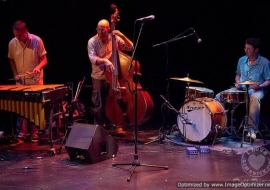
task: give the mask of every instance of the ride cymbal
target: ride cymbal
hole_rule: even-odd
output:
[[[189,78],[189,77],[182,78],[172,77],[173,78],[169,78],[173,80],[178,80],[187,82],[196,83],[202,83],[203,85],[203,82]]]
[[[244,82],[235,83],[235,84],[246,85],[253,85],[260,84],[260,82],[246,81]]]

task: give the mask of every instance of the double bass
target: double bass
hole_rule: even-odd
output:
[[[112,124],[119,126],[126,126],[135,124],[135,119],[137,119],[137,124],[139,125],[145,123],[152,116],[154,108],[153,102],[150,96],[147,91],[143,89],[138,80],[133,80],[139,75],[141,75],[140,70],[140,65],[138,61],[132,60],[130,56],[117,49],[116,42],[116,36],[112,35],[112,55],[110,59],[114,66],[115,70],[112,72],[105,71],[105,77],[109,84],[109,91],[108,96],[106,100],[106,116]],[[111,33],[115,28],[116,24],[120,21],[119,12],[117,6],[113,4],[111,7],[112,12],[111,17]],[[135,101],[134,93],[137,93],[137,101]],[[137,110],[136,117],[135,116],[135,110]],[[130,64],[132,65],[131,69],[129,69]],[[137,105],[134,103],[137,102]],[[137,109],[134,108],[137,106]]]

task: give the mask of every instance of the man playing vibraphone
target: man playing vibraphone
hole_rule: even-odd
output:
[[[13,73],[16,84],[27,85],[43,85],[44,81],[44,73],[43,69],[47,64],[47,59],[46,55],[47,53],[44,46],[42,39],[34,34],[30,34],[28,31],[25,23],[21,21],[16,21],[13,26],[13,33],[15,37],[9,42],[8,49],[8,57],[10,61],[10,65]],[[22,117],[18,117],[17,121],[19,128],[19,137],[24,137],[27,133],[28,128],[28,124],[27,120],[23,119]],[[30,128],[30,137],[35,138],[37,137],[37,129],[33,124]]]

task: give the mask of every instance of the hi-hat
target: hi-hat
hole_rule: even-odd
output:
[[[246,85],[255,85],[260,83],[260,82],[246,81],[244,82],[235,83],[235,84]]]
[[[173,78],[169,78],[173,80],[178,80],[183,81],[195,83],[203,83],[203,82],[189,78],[190,77],[181,78],[171,77]]]

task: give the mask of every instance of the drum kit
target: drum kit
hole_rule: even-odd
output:
[[[243,91],[230,89],[231,90],[226,90],[220,93],[221,100],[219,101],[213,99],[214,93],[211,89],[200,87],[189,86],[189,83],[199,83],[204,84],[203,82],[189,78],[188,76],[184,78],[171,78],[169,79],[182,81],[187,82],[187,86],[185,92],[185,101],[181,106],[177,116],[177,125],[179,130],[183,137],[186,141],[195,142],[200,142],[204,141],[213,140],[213,145],[217,137],[218,138],[222,137],[221,136],[222,132],[227,131],[229,134],[229,131],[235,130],[233,126],[233,114],[237,106],[243,103],[246,103],[248,107],[247,95],[247,91]],[[231,126],[227,127],[227,112],[224,108],[224,106],[221,102],[228,103],[234,106],[231,111]],[[237,84],[244,85],[250,85],[255,83],[253,82],[247,81]],[[248,112],[247,113],[247,117],[249,117]]]

